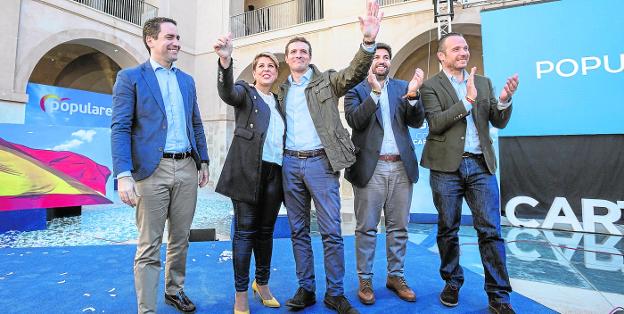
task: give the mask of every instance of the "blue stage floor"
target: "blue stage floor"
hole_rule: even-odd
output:
[[[133,281],[132,268],[135,245],[109,245],[101,246],[50,247],[46,248],[0,248],[0,313],[135,313],[136,309]],[[354,238],[348,235],[345,240],[346,273],[345,280],[345,294],[362,313],[436,313],[440,312],[457,313],[487,313],[487,298],[483,288],[483,277],[465,268],[466,281],[460,293],[460,305],[452,310],[439,304],[438,295],[444,285],[438,274],[439,257],[425,246],[409,242],[406,264],[406,278],[417,294],[417,303],[408,303],[400,300],[391,292],[385,288],[385,242],[383,236],[379,238],[375,263],[375,277],[373,282],[378,302],[372,306],[363,306],[357,299],[357,278],[355,268]],[[185,291],[196,303],[199,313],[232,313],[234,291],[231,259],[227,256],[232,247],[229,241],[192,243],[189,251],[186,286]],[[283,304],[297,289],[290,239],[276,239],[270,285],[276,298]],[[321,303],[325,288],[320,237],[313,238],[317,281],[317,304],[299,313],[332,313]],[[549,309],[515,292],[512,296],[512,302],[518,313],[552,313]],[[250,294],[251,313],[286,313],[288,308],[272,309],[262,307]],[[158,307],[159,313],[176,313],[171,307],[164,304],[161,284]]]

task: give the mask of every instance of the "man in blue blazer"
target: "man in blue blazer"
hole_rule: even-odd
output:
[[[143,30],[143,40],[151,58],[143,64],[119,72],[113,90],[113,110],[111,130],[111,140],[114,172],[118,180],[118,193],[123,202],[136,208],[136,221],[139,233],[134,265],[135,286],[139,313],[156,313],[157,290],[161,266],[160,251],[165,223],[168,219],[168,240],[165,273],[165,302],[172,305],[181,312],[195,312],[195,306],[183,291],[189,235],[197,200],[197,185],[204,187],[209,178],[207,146],[197,102],[195,85],[191,76],[174,66],[180,47],[176,21],[168,18],[157,17],[146,21]]]
[[[423,71],[417,68],[411,81],[396,80],[388,77],[392,54],[391,47],[386,44],[378,43],[368,78],[347,93],[345,97],[345,112],[346,120],[353,130],[352,140],[356,148],[356,163],[346,169],[345,178],[353,184],[355,197],[354,204],[356,219],[356,254],[359,283],[358,297],[363,304],[372,304],[376,301],[372,287],[373,265],[377,228],[383,208],[385,219],[388,272],[386,286],[404,300],[411,302],[416,301],[416,295],[406,282],[403,274],[405,253],[408,234],[407,229],[413,186],[418,179],[418,164],[408,127],[420,127],[424,119],[424,110],[419,98],[418,90],[423,83]]]

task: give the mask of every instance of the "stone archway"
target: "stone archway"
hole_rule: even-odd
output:
[[[390,75],[398,79],[410,80],[416,67],[420,67],[425,73],[426,78],[440,71],[440,69],[436,54],[438,47],[437,29],[431,29],[420,34],[405,44],[401,49],[394,53]],[[458,32],[463,34],[469,44],[471,55],[468,67],[477,66],[477,73],[484,74],[482,54],[481,29],[480,25],[476,24],[453,24],[453,31]]]
[[[106,55],[94,48],[78,44],[73,44],[65,43],[55,47],[46,53],[40,60],[35,67],[29,79],[29,83],[34,83],[81,90],[101,93],[106,94],[112,94],[112,88],[116,78],[117,73],[121,68],[116,62]]]
[[[101,60],[108,58],[114,62],[118,67],[123,68],[136,65],[144,59],[147,59],[147,53],[136,49],[136,47],[143,47],[142,42],[131,44],[113,35],[98,32],[90,30],[68,30],[53,35],[43,40],[27,54],[18,57],[17,64],[22,65],[16,70],[15,90],[25,91],[27,85],[37,66],[42,60],[48,52],[61,45],[76,45],[85,47],[93,53],[97,52],[107,57],[105,58],[101,56],[95,58]]]

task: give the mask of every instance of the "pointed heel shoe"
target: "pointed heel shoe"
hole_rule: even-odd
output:
[[[263,299],[259,291],[256,281],[255,280],[252,284],[252,288],[254,296],[258,296],[256,297],[261,301],[264,306],[272,308],[276,308],[280,307],[280,303],[273,297],[271,299],[267,300]]]

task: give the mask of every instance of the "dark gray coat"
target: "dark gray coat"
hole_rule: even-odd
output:
[[[270,109],[260,96],[254,87],[243,81],[233,82],[233,60],[228,69],[223,69],[218,61],[218,81],[217,85],[220,98],[229,105],[235,107],[235,126],[234,135],[218,182],[215,191],[236,200],[253,204],[257,204],[259,197],[263,147],[271,115]]]
[[[474,81],[478,96],[470,114],[466,110],[463,103],[458,97],[450,81],[444,72],[440,72],[423,83],[421,90],[423,103],[429,128],[429,134],[423,152],[421,163],[423,167],[436,171],[449,172],[455,172],[459,167],[464,149],[467,123],[465,119],[473,119],[477,129],[482,151],[490,174],[495,174],[497,165],[492,139],[490,135],[490,124],[495,127],[501,129],[505,127],[509,121],[512,111],[512,105],[503,110],[497,109],[498,101],[492,87],[491,79],[475,74]]]
[[[309,111],[316,130],[333,171],[339,171],[349,166],[355,162],[355,148],[350,138],[349,133],[342,124],[338,107],[339,99],[350,89],[366,78],[374,53],[368,52],[360,47],[348,67],[339,71],[329,70],[321,73],[315,65],[309,65],[314,70],[311,79],[305,90],[305,94]],[[278,95],[281,111],[286,113],[286,98],[291,83],[287,80],[281,87]]]

